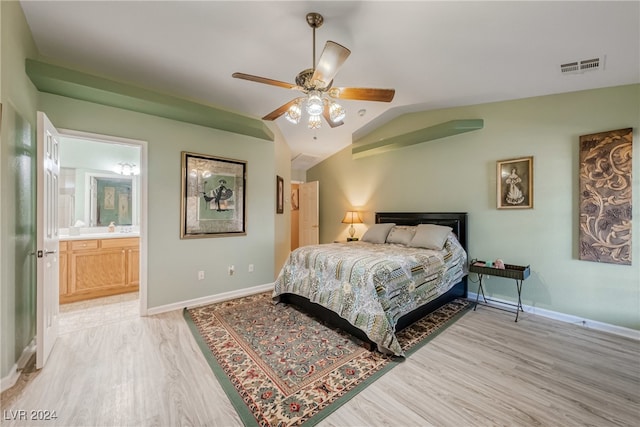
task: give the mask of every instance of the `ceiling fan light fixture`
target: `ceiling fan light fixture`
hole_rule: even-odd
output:
[[[336,98],[342,100],[354,100],[391,102],[395,93],[394,89],[363,88],[355,87],[332,87],[335,76],[340,68],[351,53],[349,49],[333,41],[327,40],[318,61],[316,61],[316,41],[315,30],[323,24],[324,18],[318,13],[313,12],[306,15],[307,23],[313,30],[312,50],[313,54],[313,62],[311,67],[300,72],[295,78],[296,85],[289,83],[264,77],[236,72],[231,77],[299,91],[305,94],[284,104],[262,118],[264,120],[273,121],[284,115],[289,123],[298,124],[301,120],[301,116],[305,112],[309,115],[308,124],[309,129],[320,129],[323,118],[333,128],[343,125],[343,120],[346,116],[346,111],[341,105],[334,102],[329,98]]]
[[[331,102],[329,108],[330,120],[331,118],[332,122],[337,123],[343,120],[346,116],[346,112],[343,107],[339,104],[335,102]]]
[[[306,109],[307,113],[311,116],[317,116],[321,115],[324,109],[323,101],[321,96],[318,91],[313,91],[309,93],[307,101]]]
[[[318,115],[311,114],[309,115],[308,128],[311,129],[319,129],[321,126],[321,117],[318,113]]]
[[[285,115],[285,118],[290,122],[294,124],[298,124],[300,121],[302,113],[301,109],[298,103],[295,103],[290,107]]]

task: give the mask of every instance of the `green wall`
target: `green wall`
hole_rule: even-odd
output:
[[[39,108],[47,114],[56,127],[139,140],[148,141],[148,307],[151,308],[272,282],[274,277],[275,201],[275,183],[276,167],[275,148],[272,142],[130,111],[44,93],[39,93]],[[180,240],[181,151],[186,151],[247,161],[247,236]],[[201,270],[205,271],[206,280],[198,281],[196,273]],[[232,277],[227,274],[228,265],[235,265],[236,272]],[[254,264],[254,273],[248,272],[248,264]]]
[[[35,146],[36,110],[44,111],[58,128],[147,141],[148,160],[148,254],[148,307],[152,308],[273,282],[276,271],[288,254],[289,228],[286,215],[275,215],[275,175],[283,176],[288,188],[290,176],[290,150],[279,132],[273,142],[123,109],[38,92],[25,73],[25,58],[40,59],[18,1],[0,1],[0,100],[3,105],[0,158],[1,189],[0,216],[0,379],[12,375],[14,365],[35,334],[35,262],[30,253],[35,250]],[[180,202],[181,150],[247,161],[247,236],[179,240]],[[232,276],[227,275],[227,266],[234,264],[237,272]],[[196,273],[205,270],[206,279],[198,282]],[[248,264],[254,264],[254,272],[248,273]]]
[[[1,184],[0,213],[0,379],[10,374],[14,365],[35,334],[35,259],[29,254],[35,249],[35,194],[32,190],[35,185],[35,137],[37,92],[24,72],[24,58],[38,54],[18,2],[1,1],[0,6],[0,51],[2,119],[0,154],[0,180]]]
[[[283,178],[284,182],[284,210],[283,214],[275,214],[275,238],[274,245],[275,249],[274,270],[274,276],[272,282],[276,278],[289,255],[291,250],[291,216],[290,201],[292,173],[291,166],[291,151],[289,147],[285,142],[278,128],[274,126],[276,161],[276,166],[277,174]],[[274,178],[272,185],[275,191],[276,182]],[[274,194],[273,211],[275,211],[275,192]]]
[[[640,201],[640,84],[416,113],[397,118],[363,138],[371,141],[458,119],[484,119],[485,129],[416,145],[376,156],[353,160],[350,146],[308,171],[307,180],[320,180],[321,243],[346,237],[347,226],[339,222],[347,209],[356,208],[363,211],[366,224],[357,227],[359,236],[373,222],[375,211],[463,211],[469,213],[469,255],[473,258],[494,260],[501,257],[506,263],[531,265],[532,275],[523,285],[523,303],[539,308],[640,330],[640,216],[637,212]],[[580,135],[629,127],[634,127],[633,169],[634,233],[632,267],[578,261],[578,144]],[[534,208],[527,210],[496,210],[496,160],[534,156]],[[498,299],[513,300],[515,296],[514,281],[492,277],[487,284],[488,292]],[[472,282],[470,292],[477,289]]]

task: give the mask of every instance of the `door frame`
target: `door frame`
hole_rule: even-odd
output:
[[[147,284],[148,259],[147,255],[148,251],[147,237],[148,229],[148,141],[113,136],[68,129],[59,128],[58,131],[61,137],[66,137],[90,140],[98,142],[125,145],[135,146],[140,148],[140,184],[139,188],[140,212],[140,237],[139,304],[140,317],[148,315],[148,293]]]

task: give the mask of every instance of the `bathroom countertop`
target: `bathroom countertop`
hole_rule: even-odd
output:
[[[140,236],[138,232],[113,232],[111,233],[107,232],[103,233],[102,232],[98,233],[87,233],[76,235],[61,234],[59,238],[60,241],[82,240],[103,239],[126,238],[131,238]]]

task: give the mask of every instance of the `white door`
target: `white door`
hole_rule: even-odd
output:
[[[300,184],[299,189],[299,246],[313,245],[319,243],[319,181],[311,182]]]
[[[40,369],[44,366],[58,336],[59,294],[59,248],[58,203],[60,163],[59,154],[59,137],[57,131],[43,112],[37,112],[37,209],[36,239],[37,247],[37,281],[36,368]]]

